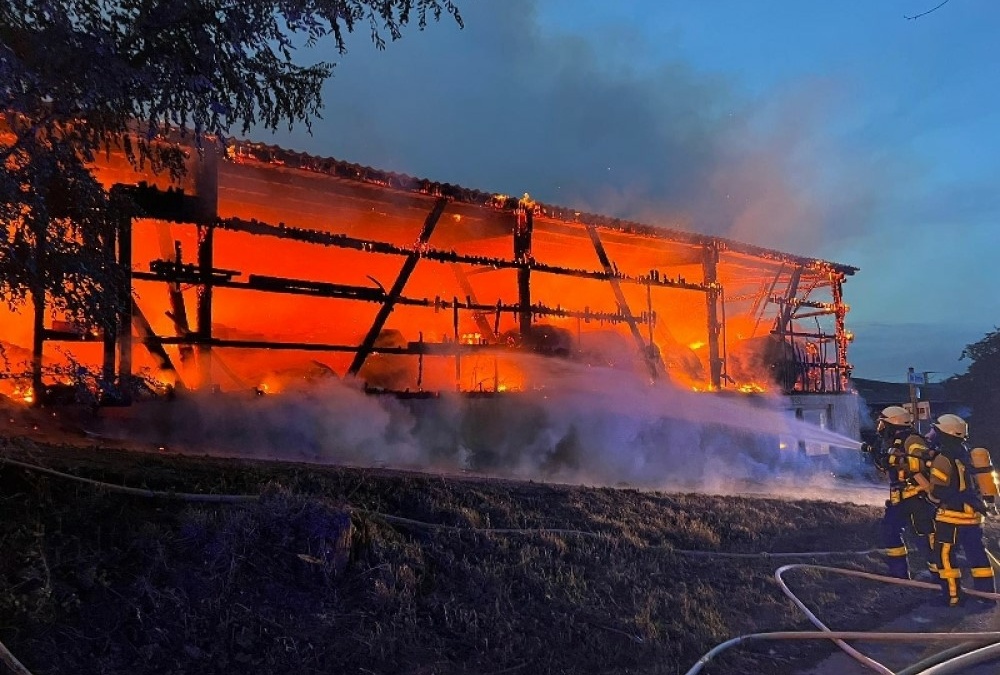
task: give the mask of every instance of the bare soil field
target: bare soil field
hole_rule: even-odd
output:
[[[239,673],[478,674],[538,673],[629,674],[686,673],[709,649],[736,636],[765,631],[813,630],[805,616],[782,592],[773,574],[779,566],[801,562],[882,573],[880,555],[850,553],[875,548],[881,508],[851,503],[642,491],[292,463],[175,455],[100,443],[82,434],[70,411],[5,408],[0,434],[0,640],[33,675],[68,673],[178,675]],[[784,574],[797,596],[833,630],[872,631],[901,616],[918,616],[914,630],[956,631],[968,617],[957,612],[925,612],[935,593],[803,568]],[[851,665],[828,665],[835,647],[827,641],[748,642],[722,653],[705,665],[704,673],[849,673]],[[927,642],[882,649],[880,659],[898,670],[952,644]],[[199,501],[191,495],[249,495],[253,498]],[[24,466],[37,466],[89,480],[75,480]],[[809,556],[809,552],[846,552],[841,555]]]

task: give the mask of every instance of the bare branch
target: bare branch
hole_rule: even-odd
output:
[[[913,16],[903,16],[909,20],[917,19],[921,17],[925,16],[939,9],[948,3],[951,0],[945,0],[939,4],[931,9]]]

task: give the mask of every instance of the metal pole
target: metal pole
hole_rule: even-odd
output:
[[[919,415],[917,405],[917,390],[914,375],[915,371],[913,367],[908,367],[908,373],[909,395],[914,428],[919,434],[920,428]]]

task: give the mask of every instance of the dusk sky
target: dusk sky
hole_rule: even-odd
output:
[[[325,85],[323,117],[309,133],[256,134],[253,139],[472,188],[515,194],[527,192],[540,201],[725,237],[861,268],[845,285],[849,327],[857,336],[850,353],[857,377],[904,381],[908,367],[933,372],[933,382],[968,368],[960,352],[1000,324],[1000,295],[995,275],[1000,207],[1000,51],[995,34],[1000,21],[1000,2],[954,0],[918,19],[905,18],[934,8],[941,0],[844,0],[836,3],[795,0],[458,0],[466,28],[445,19],[377,52],[361,30],[344,57],[323,49],[300,53],[300,58],[337,61],[335,76]]]

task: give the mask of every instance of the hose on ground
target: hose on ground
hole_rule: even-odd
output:
[[[784,593],[799,607],[811,622],[821,630],[827,631],[831,630],[795,596],[784,581],[782,575],[787,571],[793,569],[811,569],[825,571],[858,578],[873,580],[899,585],[940,591],[940,587],[937,584],[893,577],[855,570],[805,564],[794,564],[781,567],[775,573],[775,577]],[[864,655],[841,640],[834,641],[842,650],[860,663],[878,672],[892,675],[892,671],[876,661]],[[1000,594],[977,591],[969,589],[967,594],[994,600],[1000,600]]]
[[[996,649],[982,648],[936,664],[932,668],[947,668],[952,662],[977,663],[1000,655],[1000,633],[904,633],[832,631],[793,594],[782,578],[783,572],[797,568],[820,570],[918,588],[939,589],[935,584],[834,567],[806,564],[789,564],[778,569],[774,574],[782,590],[820,631],[757,633],[734,638],[717,646],[704,655],[686,675],[695,675],[715,656],[730,647],[752,640],[828,639],[833,641],[844,651],[864,665],[884,675],[893,675],[892,671],[846,644],[845,639],[908,641],[919,639],[961,639],[970,641],[997,640]],[[113,492],[148,498],[159,498],[200,503],[236,504],[257,501],[261,496],[248,494],[230,495],[161,491],[121,486],[81,477],[0,456],[0,463],[83,483]],[[503,534],[553,534],[565,536],[606,537],[605,533],[553,528],[475,528],[432,523],[361,509],[352,510],[392,524],[441,530]],[[854,551],[775,552],[747,553],[691,550],[662,547],[676,554],[697,557],[757,558],[769,559],[866,555],[885,551],[879,548]],[[31,674],[0,642],[0,659],[19,675]],[[999,601],[1000,594],[967,589],[966,594]],[[917,671],[915,675],[940,675],[956,671],[948,670]],[[959,661],[967,657],[978,661]]]
[[[966,653],[946,661],[920,672],[920,675],[949,675],[966,672],[965,669],[971,666],[989,662],[1000,657],[1000,641]]]
[[[109,491],[147,498],[158,498],[189,502],[234,504],[254,502],[260,499],[260,495],[240,494],[235,495],[179,492],[127,487],[81,477],[0,456],[0,465],[9,464],[16,467],[86,484]],[[482,528],[431,523],[365,509],[349,508],[351,512],[362,514],[392,524],[429,529],[466,532],[477,532],[501,534],[548,534],[597,538],[608,537],[607,533],[554,528]],[[789,552],[774,552],[748,553],[689,550],[661,547],[681,555],[713,557],[756,558],[793,558],[864,555],[880,552],[885,549],[870,549],[855,551]]]
[[[965,642],[953,646],[930,655],[900,670],[896,671],[895,675],[919,675],[925,672],[930,668],[951,660],[956,657],[963,655],[979,647],[978,643],[972,642]]]
[[[801,632],[804,636],[823,637],[831,640],[850,656],[866,667],[883,675],[894,675],[893,671],[884,665],[862,654],[845,642],[840,632],[832,631],[790,590],[782,577],[785,572],[794,569],[810,569],[905,586],[940,591],[937,584],[893,577],[855,570],[808,564],[791,564],[780,567],[774,575],[782,590],[820,631],[816,632]],[[1000,642],[1000,632],[954,633],[934,633],[918,632],[906,633],[860,632],[861,639],[870,640],[898,639],[885,637],[892,635],[906,635],[910,641],[932,639],[942,636],[948,636],[941,639],[968,639],[977,641],[990,640]],[[742,638],[763,639],[761,635],[774,636],[765,639],[800,639],[787,636],[797,634],[793,633],[771,633],[737,637],[719,645],[708,652],[685,675],[694,675],[700,672],[707,662],[726,649],[746,641]],[[971,596],[1000,601],[1000,594],[967,589],[966,593]],[[978,657],[983,660],[996,656],[999,652],[986,652]],[[950,659],[932,667],[946,666],[955,659]],[[926,671],[916,670],[914,675],[926,675]]]
[[[730,647],[746,642],[761,640],[862,640],[897,642],[911,642],[930,639],[950,640],[955,639],[967,641],[974,640],[981,641],[1000,640],[1000,632],[967,633],[877,632],[855,631],[778,631],[774,632],[754,633],[736,637],[718,645],[701,657],[692,668],[687,671],[686,675],[695,675],[701,672],[703,668],[710,660]],[[881,666],[888,675],[894,675],[892,671]]]
[[[82,477],[76,476],[40,466],[22,462],[5,457],[0,457],[0,465],[7,464],[28,470],[42,473],[91,485],[108,491],[137,496],[152,498],[159,498],[190,502],[219,503],[244,503],[258,500],[259,495],[221,495],[201,493],[181,493],[169,491],[160,491],[116,485]]]
[[[0,643],[0,663],[3,663],[10,670],[13,675],[32,675],[30,671],[9,651],[3,643]]]

